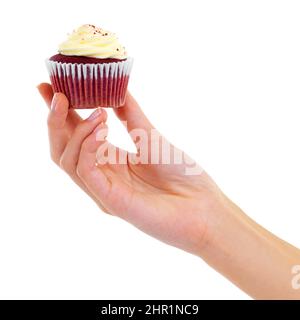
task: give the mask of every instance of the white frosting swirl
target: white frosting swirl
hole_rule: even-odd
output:
[[[73,33],[69,35],[67,40],[60,44],[58,50],[60,54],[71,56],[80,56],[98,58],[103,59],[107,58],[122,59],[127,59],[127,54],[124,47],[120,44],[116,35],[110,32],[92,25],[86,24],[73,31]]]

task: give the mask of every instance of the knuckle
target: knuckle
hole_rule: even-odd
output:
[[[84,178],[84,169],[81,161],[79,161],[76,167],[76,173],[80,178]]]
[[[67,171],[68,168],[67,163],[64,157],[61,157],[59,161],[59,166],[65,171]]]
[[[64,157],[62,157],[59,162],[59,166],[60,166],[62,170],[71,175],[72,174],[74,173],[74,169],[72,163],[70,163],[70,161]]]

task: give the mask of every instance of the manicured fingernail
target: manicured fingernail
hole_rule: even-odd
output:
[[[55,110],[55,109],[57,105],[58,98],[58,94],[56,93],[55,93],[52,100],[51,105],[51,110]]]
[[[101,108],[97,108],[87,119],[90,121],[91,121],[97,118],[102,112]]]

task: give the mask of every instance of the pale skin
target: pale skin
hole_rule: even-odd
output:
[[[177,165],[144,164],[127,162],[123,164],[97,164],[96,153],[98,148],[106,142],[97,138],[97,134],[106,127],[107,112],[103,109],[97,109],[88,119],[82,120],[74,110],[70,109],[68,99],[61,93],[54,94],[49,84],[43,83],[38,86],[39,91],[49,108],[48,125],[51,159],[65,171],[78,186],[92,198],[102,211],[124,219],[146,233],[162,241],[198,256],[248,294],[255,299],[300,299],[300,289],[295,288],[292,281],[295,276],[292,272],[294,266],[300,265],[300,251],[263,228],[247,216],[242,210],[226,197],[205,171],[196,175],[186,175],[184,171],[185,164]],[[129,133],[136,129],[143,129],[150,136],[150,131],[154,128],[133,97],[128,92],[125,104],[122,108],[115,109],[116,116],[122,121],[126,121]],[[127,151],[117,150],[122,154]]]

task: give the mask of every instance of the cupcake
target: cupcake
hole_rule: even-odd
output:
[[[89,24],[80,27],[67,37],[69,38],[59,46],[58,53],[47,60],[46,63],[49,73],[51,82],[54,92],[63,92],[67,97],[70,103],[70,107],[78,109],[83,108],[110,107],[119,107],[124,105],[129,77],[133,62],[132,58],[128,57],[124,47],[119,42],[115,34]]]

